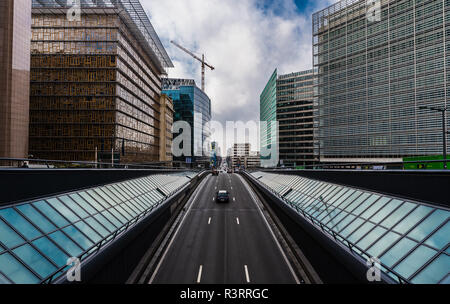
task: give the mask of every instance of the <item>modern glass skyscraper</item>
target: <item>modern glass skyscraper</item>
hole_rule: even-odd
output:
[[[30,60],[29,56],[30,50],[31,20],[31,4],[29,0],[2,0],[0,3],[0,157],[19,158],[26,158],[28,155],[28,134],[29,112],[29,90]]]
[[[173,100],[174,108],[174,123],[178,121],[186,121],[191,127],[191,156],[174,157],[175,160],[198,162],[200,161],[209,162],[209,153],[205,153],[204,148],[210,149],[210,130],[207,123],[211,121],[211,100],[201,89],[197,87],[194,80],[188,79],[170,79],[163,79],[162,93],[166,94]],[[173,138],[176,138],[176,133]]]
[[[266,167],[273,167],[278,165],[278,130],[276,122],[277,96],[277,69],[275,69],[260,96],[260,140],[261,162],[261,166]]]
[[[165,69],[173,65],[139,1],[132,0],[90,1],[81,1],[81,7],[79,16],[70,14],[72,1],[33,0],[32,21],[30,126],[30,153],[39,158],[73,160],[94,160],[96,149],[99,153],[100,159],[111,160],[111,153],[124,162],[146,162],[159,160],[161,142],[159,137],[160,131],[160,111],[161,75],[166,73]]]
[[[404,156],[436,155],[442,153],[442,119],[440,114],[418,109],[422,106],[442,107],[448,106],[449,95],[450,65],[449,53],[450,49],[450,0],[384,0],[370,1],[343,0],[313,15],[313,52],[314,66],[317,70],[318,82],[315,102],[318,108],[317,122],[320,145],[321,161],[328,161],[400,160]]]
[[[279,154],[280,162],[282,161],[284,165],[289,166],[297,165],[297,166],[313,164],[315,160],[314,153],[314,124],[313,119],[314,115],[313,102],[313,91],[315,79],[313,69],[304,71],[278,76],[276,93],[277,97],[277,102],[276,109],[279,126]]]

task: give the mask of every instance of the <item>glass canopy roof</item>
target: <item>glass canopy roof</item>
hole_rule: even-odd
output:
[[[69,257],[78,257],[82,261],[98,250],[144,217],[167,198],[187,184],[197,174],[193,172],[185,172],[176,174],[154,175],[60,195],[0,208],[0,284],[17,283],[32,283],[50,282],[62,275],[69,266],[65,266]]]
[[[450,236],[449,209],[407,200],[372,192],[291,175],[285,175],[262,172],[255,172],[251,174],[267,188],[283,199],[286,203],[313,223],[324,229],[334,240],[343,244],[356,254],[365,260],[369,258],[378,258],[382,270],[393,279],[398,282],[423,283],[450,283],[450,250],[449,246]]]

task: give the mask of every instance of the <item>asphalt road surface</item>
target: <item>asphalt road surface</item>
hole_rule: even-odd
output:
[[[298,281],[278,243],[272,234],[250,191],[240,176],[221,172],[218,176],[209,175],[200,186],[199,191],[194,192],[191,201],[190,207],[172,241],[167,248],[149,283],[158,284],[193,284],[197,283],[232,284],[276,284],[297,283]],[[227,203],[216,203],[216,192],[220,190],[228,190],[231,200]]]

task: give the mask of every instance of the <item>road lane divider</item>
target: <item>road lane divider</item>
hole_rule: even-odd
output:
[[[250,278],[248,269],[247,265],[244,265],[245,274],[247,283],[250,283]]]
[[[203,265],[200,265],[198,274],[197,279],[197,283],[200,283],[201,281],[202,272],[203,268]]]

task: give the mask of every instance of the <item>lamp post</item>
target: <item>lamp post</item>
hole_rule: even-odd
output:
[[[425,106],[419,106],[419,109],[425,110],[429,110],[442,113],[442,117],[443,145],[443,159],[444,169],[447,169],[447,142],[446,135],[450,133],[448,131],[447,133],[446,117],[447,107],[440,108]]]

